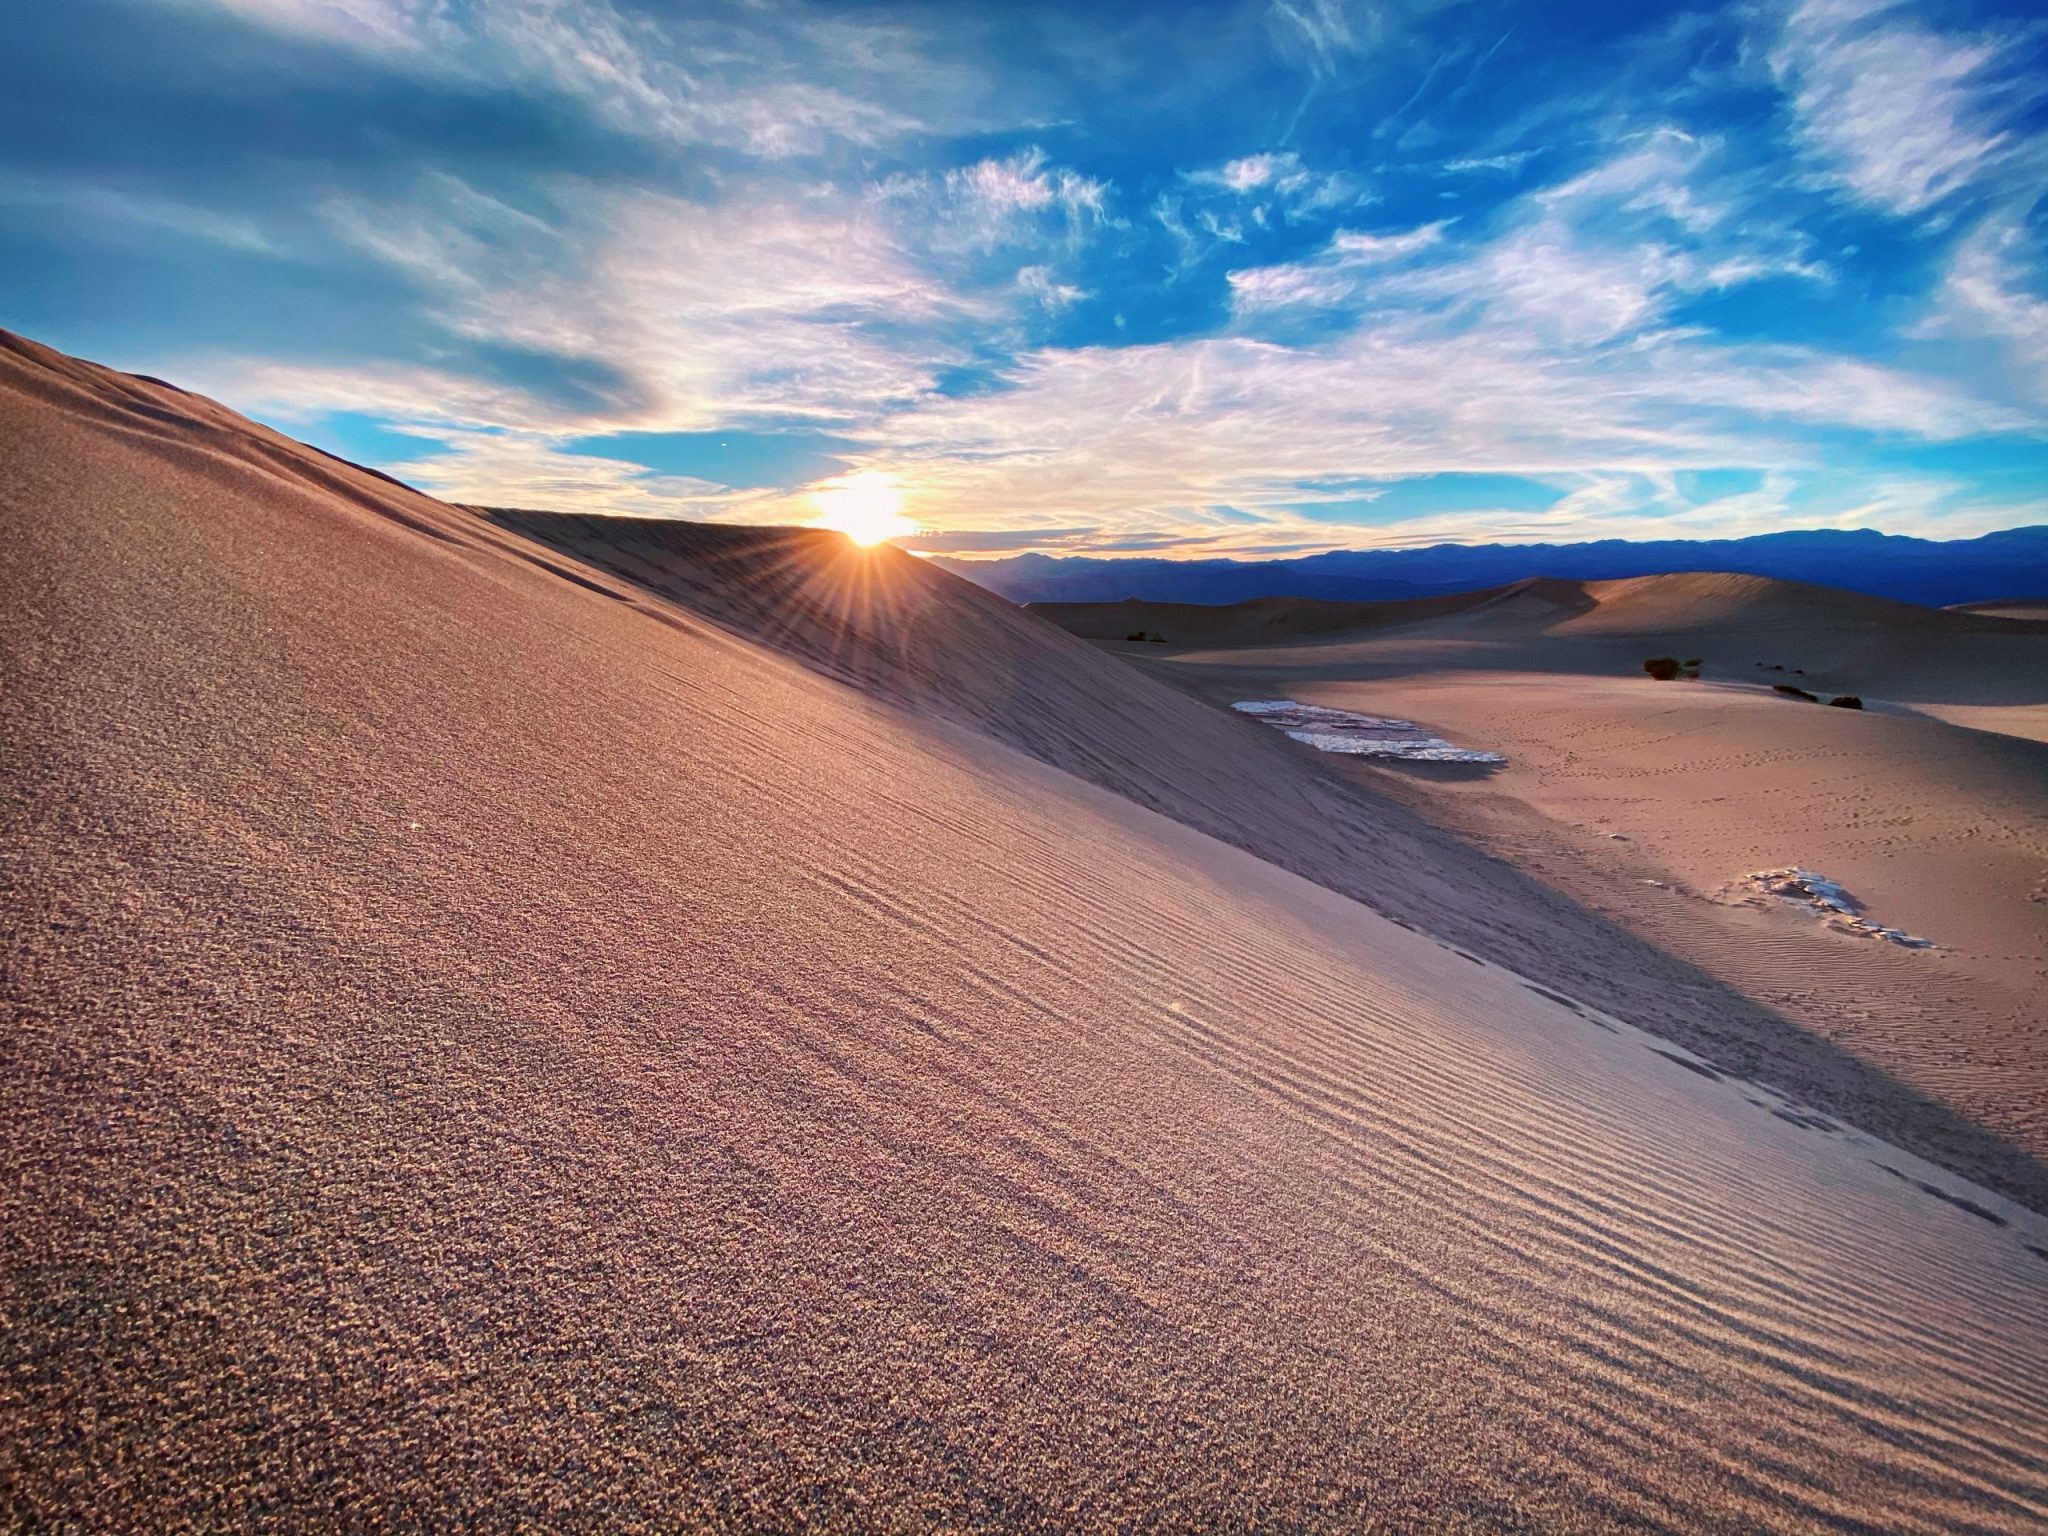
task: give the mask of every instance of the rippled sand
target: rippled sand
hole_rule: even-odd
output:
[[[10,341],[0,353],[0,719],[9,947],[0,1222],[0,1509],[9,1525],[164,1530],[251,1528],[1430,1529],[2034,1529],[2048,1514],[2048,1232],[2022,1208],[1512,972],[1193,826],[1205,793],[1306,753],[892,554],[758,535],[733,558],[636,579],[299,448],[208,403]],[[919,646],[937,632],[981,639],[944,659]]]

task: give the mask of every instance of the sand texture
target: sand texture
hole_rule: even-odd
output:
[[[1402,716],[1509,760],[1502,770],[1460,777],[1346,768],[1354,779],[1456,832],[1776,1014],[1806,1039],[1822,1039],[2043,1162],[2048,1151],[2048,627],[1746,577],[1693,575],[1606,583],[1528,583],[1454,604],[1378,605],[1367,621],[1344,630],[1342,605],[1292,605],[1288,624],[1263,630],[1234,609],[1171,614],[1188,643],[1151,669],[1219,702],[1290,695],[1329,708]],[[1870,924],[1932,938],[1935,948],[1911,956],[1727,890],[1754,873],[1793,866],[1819,871],[1853,892]],[[1912,1106],[1857,1108],[1806,1076],[1806,1095],[1911,1140]],[[1639,665],[1658,653],[1705,660],[1700,681],[1651,682]],[[1124,605],[1059,610],[1061,620],[1093,633],[1130,620]],[[1853,690],[1864,710],[1831,709],[1773,691],[1781,683],[1826,698]],[[1124,647],[1149,663],[1160,648]],[[2021,1195],[2042,1208],[2038,1183]]]
[[[5,817],[4,1140],[0,1153],[0,1522],[11,1528],[604,1530],[2037,1529],[2048,1516],[2048,1224],[2002,1195],[1750,1083],[1579,995],[1493,962],[1542,950],[1644,1003],[1684,979],[1665,1023],[1749,1039],[1782,1021],[1270,732],[899,555],[801,535],[549,525],[440,505],[182,394],[6,338],[0,349],[0,801]],[[1486,949],[1381,916],[1346,881],[1490,939]],[[2013,1189],[2028,1172],[1956,1130]]]

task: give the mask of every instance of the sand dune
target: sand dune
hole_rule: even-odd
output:
[[[1426,780],[1348,764],[1342,771],[1484,847],[1796,1025],[2048,1159],[2048,743],[2048,653],[2039,627],[1742,576],[1682,576],[1609,583],[1531,583],[1471,597],[1464,609],[1300,642],[1179,651],[1159,671],[1216,702],[1290,696],[1324,707],[1413,719],[1463,745],[1505,753],[1508,766],[1483,778]],[[1842,883],[1868,908],[1868,923],[1935,939],[1928,955],[1886,954],[1787,912],[1730,908],[1711,899],[1755,872],[1798,865]],[[1706,657],[1701,682],[1651,683],[1638,665],[1647,651]],[[1855,689],[1870,706],[1859,713],[1798,702],[1771,691],[1781,681],[1824,696]]]
[[[2048,1227],[2017,1205],[1184,823],[1246,771],[1202,753],[1294,764],[1290,745],[1017,618],[979,693],[968,653],[909,683],[925,647],[870,613],[922,612],[910,634],[987,634],[1014,621],[896,558],[783,542],[805,589],[845,600],[854,644],[707,570],[704,549],[635,580],[487,518],[432,502],[179,394],[11,341],[0,351],[0,704],[8,859],[0,1505],[9,1524],[169,1530],[248,1527],[1270,1529],[2034,1529],[2048,1514]],[[1165,817],[1001,738],[1006,730],[1150,781],[1187,802]],[[1220,734],[1160,745],[1132,723],[1146,723],[1208,720]],[[1279,782],[1368,806],[1319,767]]]
[[[2048,599],[2012,599],[1953,605],[1950,611],[2016,619],[2032,622],[2048,622]]]
[[[1215,609],[1146,603],[1034,605],[1033,611],[1080,636],[1113,641],[1139,629],[1164,633],[1175,649],[1274,648],[1292,643],[1317,649],[1316,666],[1332,665],[1336,647],[1372,642],[1374,669],[1384,673],[1406,655],[1421,670],[1485,666],[1575,674],[1631,671],[1647,653],[1705,656],[1716,680],[1765,683],[1781,680],[1864,698],[1977,729],[2048,742],[2048,628],[2007,604],[1999,612],[1926,608],[1859,594],[1753,576],[1692,573],[1597,582],[1538,579],[1450,597],[1369,605],[1272,600]]]
[[[1377,785],[1348,780],[1222,711],[1154,683],[1096,647],[1074,643],[1013,606],[935,568],[888,551],[857,552],[831,534],[500,511],[492,520],[673,602],[695,617],[775,646],[829,676],[972,728],[1298,874],[1768,1081],[1860,1124],[1879,1125],[1914,1150],[2039,1208],[2048,1204],[2048,1132],[2039,1117],[2048,1092],[2032,1072],[1978,1074],[1987,1090],[1958,1114],[1942,1073],[1933,1097],[1892,1075],[1898,1061],[1875,1062],[1837,1048],[1838,1024],[1819,1031],[1781,1017],[1783,987],[1757,984],[1745,973],[1717,986],[1696,943],[1675,963],[1668,934],[1640,932],[1476,851],[1466,825],[1445,836],[1429,798],[1398,805]],[[1457,600],[1481,622],[1582,604],[1564,584],[1537,583]],[[2005,880],[2033,880],[2024,846],[1953,872],[1961,890],[1981,890],[1986,866]],[[1947,1040],[1958,1000],[1941,990],[1921,1000],[1928,1038]],[[2015,1003],[2006,976],[1996,996],[1971,1001],[1966,1011],[2010,1014]],[[1458,717],[1465,744],[1482,743],[1492,721]],[[1807,815],[1806,799],[1779,797],[1794,825]],[[1781,865],[1789,856],[1768,843],[1755,868]],[[1215,698],[1234,703],[1241,689],[1231,681]],[[1864,879],[1866,861],[1835,861]],[[1939,804],[1968,798],[1937,786]],[[1930,757],[1919,768],[1938,775],[1945,765]],[[2025,926],[2013,945],[2031,955]]]

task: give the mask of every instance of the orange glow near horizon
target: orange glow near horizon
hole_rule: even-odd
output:
[[[905,493],[894,477],[881,471],[861,470],[826,481],[809,494],[818,515],[810,526],[837,530],[861,547],[871,547],[889,539],[919,532],[921,526],[903,513]]]

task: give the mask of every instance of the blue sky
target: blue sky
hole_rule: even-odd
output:
[[[1957,536],[2048,519],[2048,25],[2019,6],[1744,3],[1717,9],[1273,0],[1155,6],[682,4],[651,0],[70,0],[10,15],[0,66],[0,323],[99,360],[166,376],[454,500],[760,521],[807,521],[833,484],[894,486],[925,550],[1265,554],[1456,539],[1718,536],[1826,525]]]

